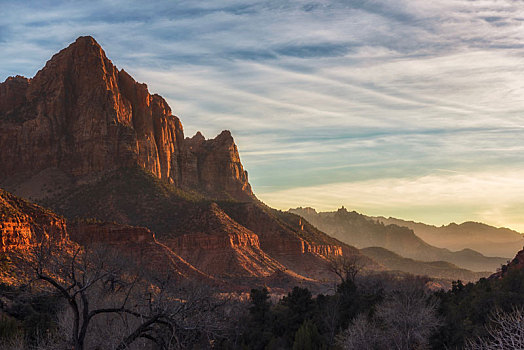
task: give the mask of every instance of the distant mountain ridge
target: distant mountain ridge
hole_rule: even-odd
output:
[[[458,250],[470,248],[488,256],[496,256],[511,257],[524,246],[524,237],[519,232],[506,228],[498,228],[481,223],[475,222],[466,222],[459,224],[452,223],[438,227],[421,223],[393,218],[377,217],[372,218],[386,224],[394,224],[407,227],[413,230],[415,234],[430,244],[435,246],[447,248],[451,250]]]
[[[290,212],[303,217],[319,229],[348,244],[353,245],[358,248],[381,247],[392,251],[404,257],[427,262],[434,261],[446,261],[466,269],[479,272],[486,271],[494,271],[507,261],[503,257],[487,257],[471,249],[465,249],[454,252],[444,248],[438,248],[427,243],[416,235],[411,229],[393,224],[388,225],[356,212],[349,212],[343,207],[335,212],[322,212],[318,213],[312,208],[303,208],[289,209]]]
[[[466,269],[462,269],[455,265],[444,261],[437,261],[425,262],[403,257],[387,249],[379,247],[370,247],[359,249],[362,253],[383,265],[391,269],[413,274],[418,275],[426,275],[434,278],[451,280],[455,280],[459,279],[465,282],[473,282],[483,277],[488,277],[491,272],[473,272]]]

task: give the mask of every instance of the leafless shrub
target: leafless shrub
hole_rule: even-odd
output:
[[[343,349],[355,349],[367,350],[384,349],[388,348],[385,342],[386,338],[382,329],[378,326],[374,320],[370,320],[366,315],[360,314],[355,319],[347,330],[345,331],[340,340]]]
[[[401,280],[391,279],[379,284],[380,288],[385,290],[385,299],[377,306],[373,315],[358,315],[339,339],[339,343],[343,349],[349,350],[358,349],[396,349],[400,350],[423,349],[429,348],[429,338],[440,324],[436,311],[436,301],[430,297],[424,288],[424,284],[416,278],[405,278]],[[377,284],[378,280],[368,281]]]
[[[487,338],[479,338],[475,340],[470,340],[464,348],[468,350],[481,350],[504,349],[510,350],[517,349],[524,349],[524,308],[520,306],[519,307],[515,307],[509,312],[504,312],[499,309],[495,310],[490,316],[490,321],[486,328],[489,335]]]
[[[13,338],[0,341],[0,349],[9,350],[23,350],[27,348],[26,345],[24,338],[22,336],[18,336]]]
[[[355,281],[356,277],[363,268],[365,266],[361,257],[357,255],[353,255],[351,256],[339,256],[331,258],[328,262],[328,270],[332,272],[339,277],[342,283],[345,281]]]

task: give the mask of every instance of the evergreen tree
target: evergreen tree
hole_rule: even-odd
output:
[[[311,320],[305,320],[297,331],[295,335],[295,340],[292,349],[295,350],[314,350],[325,349],[325,346],[316,326]]]

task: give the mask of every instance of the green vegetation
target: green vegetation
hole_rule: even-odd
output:
[[[336,335],[348,327],[351,320],[361,313],[368,314],[372,313],[375,305],[383,299],[384,294],[382,289],[368,290],[357,287],[354,281],[347,279],[338,286],[335,295],[319,295],[314,298],[308,289],[297,287],[275,304],[271,303],[269,299],[269,293],[267,289],[255,289],[251,291],[251,304],[249,318],[244,334],[244,347],[251,349],[325,349],[330,348],[336,344]]]
[[[447,292],[440,292],[436,294],[440,302],[439,312],[444,320],[444,324],[439,333],[434,339],[435,349],[448,348],[461,348],[467,339],[488,336],[485,326],[489,320],[490,312],[499,309],[508,313],[515,307],[524,306],[524,270],[518,269],[511,269],[500,279],[482,279],[475,283],[469,283],[465,285],[459,281],[454,283],[452,289]]]
[[[63,196],[45,199],[42,204],[49,207],[71,220],[85,220],[109,222],[115,222],[147,227],[157,234],[177,234],[176,229],[191,215],[190,211],[210,203],[201,196],[195,193],[181,190],[172,185],[165,183],[146,171],[137,167],[119,169],[108,174],[96,182],[78,186]]]
[[[462,349],[467,341],[488,335],[486,328],[492,321],[489,315],[496,310],[502,315],[520,310],[524,304],[524,273],[521,269],[508,270],[503,279],[482,279],[476,283],[464,284],[460,281],[454,282],[452,290],[429,293],[425,287],[428,279],[387,274],[370,275],[343,279],[333,294],[315,296],[306,288],[296,287],[285,296],[275,302],[266,288],[251,290],[249,305],[237,306],[248,309],[244,317],[241,312],[232,316],[238,320],[230,324],[236,329],[227,332],[238,335],[236,340],[231,338],[216,342],[213,349],[334,349]],[[0,313],[0,344],[3,340],[23,337],[26,344],[36,344],[43,336],[52,335],[57,329],[57,313],[60,309],[57,295],[32,293],[26,289],[0,285],[0,297],[10,301],[8,309],[4,304]]]
[[[424,280],[412,277],[364,276],[356,283],[351,280],[346,280],[339,284],[334,295],[319,295],[313,298],[307,289],[297,287],[285,297],[274,303],[270,303],[269,292],[265,289],[252,289],[249,321],[244,332],[244,346],[250,349],[308,349],[309,344],[315,344],[313,349],[383,349],[387,348],[406,349],[462,349],[468,342],[477,339],[489,339],[488,329],[494,323],[493,312],[500,317],[508,317],[524,307],[524,271],[519,269],[509,269],[502,279],[482,279],[475,283],[464,284],[460,281],[454,282],[451,290],[432,293],[424,292]],[[409,324],[409,331],[404,338],[402,329]],[[391,344],[405,344],[399,347]],[[521,323],[514,327],[523,327]]]

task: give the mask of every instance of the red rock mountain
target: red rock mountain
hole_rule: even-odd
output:
[[[82,245],[92,241],[119,247],[128,251],[138,252],[160,266],[171,266],[180,276],[235,280],[236,285],[253,281],[275,284],[284,281],[306,283],[327,277],[326,262],[333,257],[359,254],[358,250],[324,234],[296,215],[271,209],[257,200],[251,189],[236,146],[229,131],[224,131],[214,139],[206,140],[199,132],[191,138],[185,138],[181,123],[161,96],[148,94],[147,85],[138,83],[126,72],[116,68],[93,38],[82,37],[57,54],[31,79],[20,77],[9,78],[0,85],[0,185],[17,194],[37,200],[69,219],[93,218],[106,223],[70,226],[71,236]]]
[[[106,56],[99,44],[91,37],[80,37],[74,43],[51,58],[44,67],[31,79],[20,77],[9,78],[0,86],[0,181],[5,184],[16,183],[50,169],[63,174],[74,182],[122,167],[138,165],[161,179],[174,184],[179,188],[197,190],[211,197],[250,200],[253,196],[246,172],[242,167],[237,148],[229,131],[224,131],[214,140],[207,140],[199,133],[192,138],[185,139],[181,122],[172,112],[165,100],[158,95],[149,93],[146,85],[138,83],[124,70],[118,70]]]

